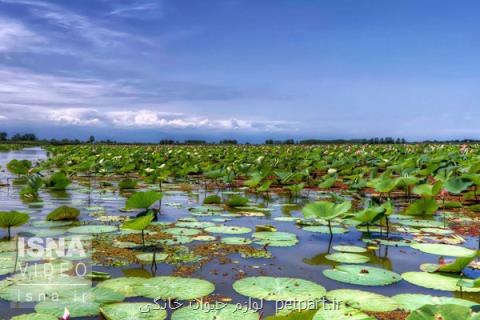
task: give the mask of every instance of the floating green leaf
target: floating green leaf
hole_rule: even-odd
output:
[[[352,265],[341,265],[331,269],[323,270],[323,274],[328,278],[341,282],[352,284],[368,286],[382,286],[387,285],[401,281],[401,276],[391,271],[375,267]]]
[[[301,279],[291,278],[258,277],[257,277],[249,277],[236,281],[233,285],[233,289],[237,292],[245,296],[258,299],[263,299],[269,301],[312,301],[322,298],[326,292],[325,288],[313,282]]]

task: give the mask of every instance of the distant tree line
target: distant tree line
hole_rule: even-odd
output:
[[[8,138],[8,134],[5,132],[0,132],[0,141],[36,141],[38,140],[35,134],[31,133],[26,133],[22,134],[18,133],[14,134],[9,140]]]
[[[343,139],[321,140],[314,139],[306,140],[301,140],[297,143],[302,144],[404,144],[408,142],[403,138],[381,137],[383,138],[374,137],[376,138],[362,139]]]
[[[398,144],[415,143],[446,144],[450,143],[454,144],[465,143],[480,143],[480,140],[476,139],[439,140],[429,140],[413,142],[409,142],[402,138],[380,137],[365,139],[309,139],[296,141],[293,139],[280,140],[268,139],[263,143],[266,145],[292,145],[296,144],[303,145],[341,144]],[[6,132],[0,132],[0,143],[13,142],[13,143],[40,144],[68,145],[73,144],[91,144],[95,143],[102,144],[145,144],[150,145],[156,143],[142,143],[138,142],[132,143],[118,142],[110,139],[102,140],[97,140],[92,134],[87,140],[73,139],[38,139],[36,135],[32,133],[17,133],[10,137]],[[189,139],[182,141],[167,139],[162,139],[157,143],[163,145],[198,145],[217,144],[214,142],[209,142],[199,139]],[[216,143],[222,145],[234,145],[241,144],[235,139],[224,139]],[[243,144],[249,145],[249,142]]]

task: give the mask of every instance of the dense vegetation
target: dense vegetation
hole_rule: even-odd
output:
[[[134,175],[143,177],[150,181],[156,182],[171,179],[201,178],[213,182],[228,185],[245,185],[253,190],[265,192],[274,187],[282,187],[288,190],[294,186],[301,188],[347,188],[360,191],[365,190],[373,191],[386,196],[394,192],[402,192],[409,197],[417,186],[420,191],[427,184],[441,183],[438,192],[443,188],[454,195],[469,191],[463,195],[468,198],[476,198],[476,190],[480,183],[480,145],[419,145],[330,145],[310,147],[304,146],[123,146],[94,145],[49,147],[53,157],[43,164],[43,168],[56,168],[72,174],[117,175]]]
[[[480,144],[334,144],[311,146],[294,144],[250,146],[224,141],[225,145],[111,145],[92,143],[60,146],[48,145],[49,158],[41,163],[20,158],[9,160],[5,167],[14,178],[3,185],[8,201],[0,213],[0,227],[5,229],[5,239],[0,246],[7,258],[1,274],[9,276],[0,281],[0,301],[24,302],[39,280],[20,276],[16,271],[14,238],[19,230],[40,237],[62,236],[66,239],[79,236],[91,242],[94,270],[85,277],[74,278],[69,275],[74,267],[72,262],[66,262],[68,272],[56,271],[58,279],[81,285],[90,278],[97,281],[95,288],[80,289],[91,297],[88,303],[72,301],[70,287],[54,282],[55,290],[59,290],[60,301],[35,301],[35,316],[51,319],[61,317],[67,305],[73,318],[102,316],[107,319],[122,320],[127,315],[132,318],[173,319],[321,320],[326,319],[446,319],[475,320],[480,316],[473,311],[480,298],[480,276],[478,254],[480,200],[477,191],[480,181]],[[130,297],[147,300],[190,302],[177,310],[151,309],[147,316],[139,310],[140,304],[124,300]],[[329,301],[343,301],[343,307],[333,311],[311,305],[325,297]],[[246,298],[266,301],[266,309],[249,309],[242,304]],[[198,301],[209,301],[213,310],[198,308]],[[273,310],[274,303],[287,302],[290,307]],[[47,286],[34,291],[51,293],[53,289]],[[28,262],[19,259],[19,266],[26,267]],[[28,214],[18,210],[22,206],[28,208]]]

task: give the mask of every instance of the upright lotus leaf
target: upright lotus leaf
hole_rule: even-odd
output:
[[[154,203],[162,199],[163,195],[161,193],[151,190],[150,191],[142,192],[137,192],[130,197],[126,202],[126,209],[147,209],[151,207]]]
[[[325,201],[318,201],[306,205],[302,210],[303,215],[307,218],[311,218],[322,219],[327,220],[329,232],[332,237],[333,234],[331,224],[331,220],[344,214],[349,211],[351,207],[351,201],[346,201],[340,204],[336,204],[331,202]]]
[[[441,305],[450,304],[460,305],[468,307],[471,307],[477,303],[471,301],[457,298],[438,296],[434,296],[422,294],[399,294],[392,297],[399,305],[399,309],[410,311],[418,309],[425,305]]]
[[[463,306],[454,304],[450,305],[426,305],[412,312],[407,318],[407,320],[461,320],[469,320],[472,316],[472,312],[470,308]]]
[[[29,200],[34,200],[39,197],[38,196],[38,191],[43,184],[43,180],[41,179],[39,175],[35,174],[29,175],[31,174],[27,175],[26,176],[26,184],[20,191],[20,195],[22,199]]]
[[[432,185],[427,183],[428,184],[422,184],[417,186],[413,189],[413,193],[417,194],[423,197],[433,197],[437,196],[440,192],[442,188],[444,182],[438,181],[436,183]]]
[[[392,284],[401,281],[401,276],[391,271],[375,267],[359,265],[341,265],[332,269],[328,269],[323,271],[324,276],[333,280],[345,283],[368,286],[382,286]]]
[[[28,160],[19,160],[13,159],[6,165],[7,169],[12,173],[18,175],[23,175],[27,174],[32,167],[32,163]]]
[[[323,180],[318,186],[319,188],[328,189],[334,186],[334,185],[337,180],[337,176],[335,175],[332,177],[330,177]]]
[[[205,198],[203,202],[205,204],[220,204],[222,200],[220,196],[216,195],[212,195],[205,197]]]
[[[106,320],[133,320],[131,319],[140,320],[162,320],[167,318],[167,312],[163,308],[159,308],[159,305],[153,304],[151,303],[138,302],[134,303],[121,303],[111,304],[105,305],[100,308],[100,312]],[[194,319],[193,317],[188,320]]]
[[[234,196],[226,201],[226,205],[227,205],[231,207],[237,207],[244,206],[248,203],[248,199],[240,196]]]
[[[319,201],[313,203],[307,204],[302,210],[302,212],[306,218],[317,218],[321,219],[330,220],[335,218],[341,215],[346,213],[351,207],[351,201],[346,201],[340,204],[336,204],[331,202],[325,201]]]
[[[384,193],[388,193],[392,191],[396,186],[396,182],[395,180],[390,178],[385,177],[380,180],[376,182],[373,186],[376,192]]]
[[[163,276],[147,279],[135,287],[135,291],[138,296],[142,296],[153,299],[158,298],[165,300],[169,299],[188,300],[199,298],[201,298],[210,294],[215,290],[215,285],[208,281],[200,279]]]
[[[222,303],[216,304],[210,303],[212,304],[196,305],[189,305],[175,311],[172,315],[172,320],[246,320],[258,320],[260,315],[256,312],[245,307],[241,307],[234,304],[228,304]]]
[[[416,201],[412,204],[406,209],[405,214],[415,216],[428,216],[432,215],[438,210],[439,206],[437,202],[434,198],[423,198]]]
[[[407,188],[416,184],[419,180],[420,179],[413,176],[405,175],[406,176],[402,176],[395,179],[395,188]]]
[[[53,174],[50,177],[44,181],[46,187],[52,190],[64,190],[71,184],[71,180],[62,172],[57,172]]]
[[[49,221],[73,220],[74,220],[80,215],[80,211],[78,209],[71,207],[65,206],[61,206],[49,213],[46,219]]]
[[[291,278],[278,278],[261,276],[263,277],[251,277],[238,280],[233,284],[233,289],[237,292],[245,296],[257,299],[263,299],[269,301],[315,301],[316,299],[320,299],[325,295],[326,291],[324,287],[313,282],[301,279]]]
[[[149,214],[125,221],[121,227],[122,229],[126,229],[133,230],[141,231],[142,240],[142,244],[145,245],[145,241],[144,232],[145,230],[150,224],[153,220],[155,216],[151,213],[147,213]]]
[[[365,291],[349,289],[336,289],[338,290],[329,291],[326,296],[330,301],[342,301],[346,305],[363,311],[380,312],[386,312],[396,310],[399,306],[397,302],[391,298],[380,294]]]
[[[118,186],[120,190],[124,190],[135,189],[137,186],[137,181],[133,179],[129,178],[125,179],[122,179],[118,184]]]
[[[476,251],[474,250],[463,247],[452,245],[432,243],[416,243],[411,245],[412,248],[419,250],[423,252],[436,255],[456,257],[470,257],[476,255]]]
[[[459,194],[467,190],[473,183],[472,181],[465,178],[459,177],[450,177],[445,183],[444,188],[449,192],[455,194]]]
[[[367,208],[355,214],[354,219],[362,223],[372,223],[378,220],[381,215],[382,217],[385,212],[386,211],[384,207],[380,206],[376,207],[373,207]]]
[[[8,239],[12,238],[11,237],[11,228],[20,226],[26,223],[30,218],[28,214],[20,212],[15,211],[12,211],[8,212],[0,212],[0,227],[5,228],[7,228],[8,232]]]
[[[453,262],[439,265],[437,264],[429,264],[421,265],[425,267],[421,269],[427,272],[442,272],[455,273],[459,273],[471,263],[477,256],[477,254],[475,254],[470,256],[464,257],[460,257],[456,259]]]

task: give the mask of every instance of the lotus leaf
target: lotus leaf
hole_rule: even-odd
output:
[[[324,270],[323,273],[327,278],[341,282],[352,284],[367,286],[382,286],[392,284],[401,281],[401,276],[391,271],[375,267],[352,265],[341,265],[331,269]]]
[[[245,296],[258,299],[263,299],[269,301],[312,301],[322,298],[326,292],[325,288],[313,282],[301,279],[291,278],[258,277],[257,277],[249,277],[236,281],[233,285],[233,289],[237,292]]]

